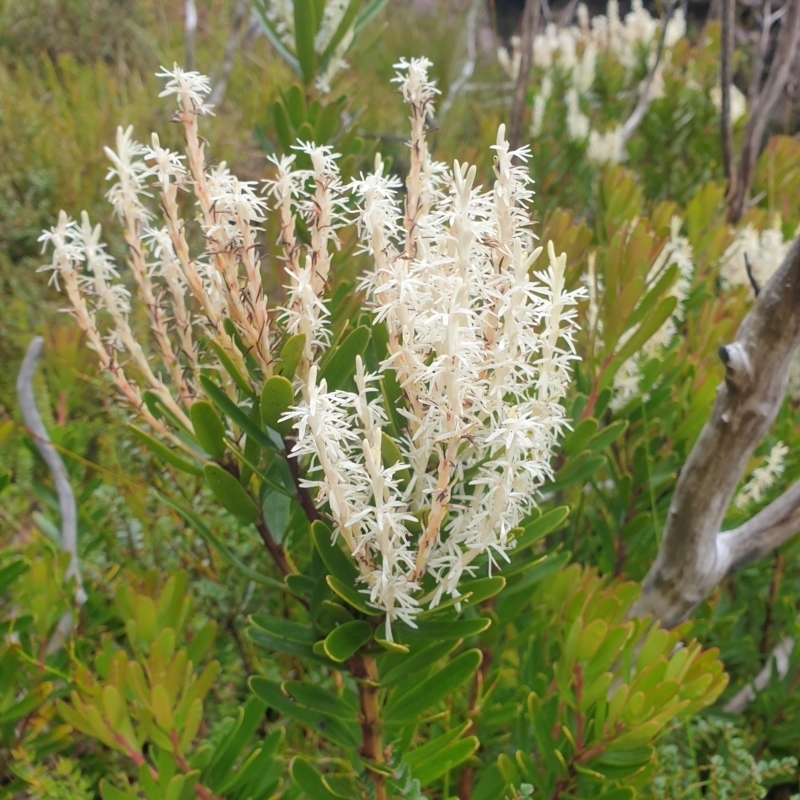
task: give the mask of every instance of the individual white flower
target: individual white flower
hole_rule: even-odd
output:
[[[129,220],[139,223],[143,223],[153,216],[143,204],[139,196],[153,196],[147,189],[147,180],[153,172],[144,159],[146,148],[132,138],[133,125],[126,128],[118,127],[116,134],[116,151],[106,146],[104,150],[112,165],[106,176],[106,180],[116,180],[106,196],[113,206],[119,220]]]
[[[198,72],[183,70],[176,62],[171,71],[162,66],[156,76],[169,79],[158,97],[166,97],[175,95],[182,110],[195,113],[199,115],[213,115],[212,107],[206,104],[205,100],[211,91],[211,85],[208,77]]]
[[[789,451],[788,447],[781,442],[777,442],[772,448],[761,466],[755,468],[745,484],[735,497],[735,504],[737,508],[744,509],[752,504],[761,502],[768,489],[773,486],[783,473],[785,468],[785,458]]]

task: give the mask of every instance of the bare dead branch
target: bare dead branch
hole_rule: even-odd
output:
[[[192,71],[195,67],[195,36],[198,20],[195,0],[185,0],[184,9],[184,30],[186,53],[186,69]]]
[[[220,104],[224,96],[233,66],[236,53],[240,43],[242,26],[250,8],[250,0],[238,0],[233,12],[231,26],[231,31],[225,46],[223,58],[218,75],[209,98],[209,104],[216,106]]]
[[[735,0],[722,0],[722,22],[720,56],[720,78],[721,100],[720,130],[724,170],[727,182],[727,194],[729,198],[733,196],[735,192],[736,171],[734,166],[733,137],[731,117],[731,102],[732,62],[734,47]]]
[[[795,641],[789,637],[785,637],[772,651],[763,667],[752,682],[746,685],[738,692],[724,705],[722,710],[727,713],[740,714],[756,699],[756,693],[765,689],[775,673],[780,680],[786,676],[789,666],[789,659],[794,648]],[[776,671],[773,674],[773,663]]]
[[[764,0],[761,12],[761,30],[755,49],[752,68],[750,85],[748,91],[748,106],[752,107],[760,90],[769,39],[770,32],[774,19],[771,13],[771,0]]]
[[[440,109],[437,122],[442,123],[452,105],[474,72],[477,56],[477,26],[478,14],[483,4],[482,0],[472,0],[466,18],[465,32],[467,55],[458,76],[451,84]]]
[[[58,497],[61,520],[61,548],[71,556],[64,578],[75,580],[75,599],[79,605],[87,601],[83,586],[77,549],[77,515],[75,499],[64,463],[52,444],[37,408],[33,388],[33,380],[37,362],[43,346],[43,337],[37,336],[31,340],[18,375],[16,385],[18,400],[23,419],[37,449],[50,470]],[[47,647],[47,653],[51,654],[58,651],[74,626],[72,613],[68,611],[63,614]]]
[[[623,144],[627,142],[641,123],[652,101],[652,88],[664,51],[668,23],[671,17],[674,4],[674,0],[667,0],[658,41],[654,62],[646,78],[641,87],[637,104],[630,116],[623,125],[620,132],[620,136]]]
[[[728,218],[730,222],[738,222],[745,210],[749,196],[753,174],[769,117],[785,88],[794,62],[800,41],[800,0],[788,0],[778,36],[777,47],[766,81],[751,107],[750,114],[744,133],[741,153],[738,165],[734,191],[729,197]]]
[[[642,594],[631,612],[636,615],[652,614],[668,628],[684,620],[724,576],[769,552],[800,530],[800,483],[794,486],[748,522],[733,531],[719,533],[726,512],[749,459],[777,415],[787,387],[791,359],[800,344],[800,236],[792,244],[782,264],[764,287],[740,326],[734,342],[719,349],[726,368],[725,379],[718,388],[714,407],[682,470],[670,506],[658,557],[643,582]]]
[[[539,19],[540,7],[540,0],[526,0],[522,19],[521,42],[521,58],[519,71],[515,87],[509,125],[509,144],[512,151],[520,147],[526,99],[533,59],[533,42]]]

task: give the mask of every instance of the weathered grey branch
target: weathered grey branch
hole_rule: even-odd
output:
[[[620,137],[623,144],[627,142],[641,123],[652,101],[652,86],[663,55],[665,44],[667,27],[673,11],[674,0],[667,0],[658,41],[654,62],[642,86],[636,106],[630,116],[623,125],[620,132]]]
[[[763,289],[740,326],[735,341],[719,350],[726,369],[725,380],[719,385],[713,410],[682,470],[670,507],[658,556],[643,583],[642,593],[631,613],[638,615],[652,614],[667,628],[682,622],[723,577],[772,550],[800,530],[800,483],[794,486],[757,515],[736,530],[720,533],[723,519],[749,459],[777,415],[787,387],[791,359],[800,344],[800,236],[792,244],[782,264]]]
[[[735,0],[722,0],[722,18],[720,60],[720,78],[721,100],[720,127],[724,172],[728,183],[728,197],[732,196],[735,191],[736,172],[734,167],[733,136],[731,117],[731,99],[732,65],[734,42]]]
[[[195,65],[195,36],[198,20],[195,0],[185,0],[184,9],[184,30],[186,53],[186,70],[193,70]]]
[[[785,13],[782,20],[777,42],[777,47],[764,85],[752,105],[749,118],[743,135],[743,142],[736,175],[734,191],[729,196],[728,218],[732,222],[738,222],[745,210],[749,195],[754,170],[769,117],[785,88],[800,44],[800,0],[787,0]]]
[[[533,44],[536,30],[538,26],[540,7],[540,0],[526,0],[523,14],[520,46],[521,58],[519,72],[517,78],[510,117],[508,141],[512,150],[519,148],[521,141],[527,91],[530,79],[533,57]]]
[[[250,7],[250,0],[238,0],[233,12],[231,31],[225,46],[222,62],[209,99],[209,105],[216,106],[220,104],[224,96],[233,66],[235,56],[240,43],[241,29]]]
[[[451,83],[446,96],[440,108],[438,121],[442,122],[447,115],[453,103],[463,89],[465,85],[474,72],[477,56],[477,27],[478,13],[482,6],[482,0],[472,0],[467,14],[465,27],[467,55],[457,78]]]
[[[29,345],[18,376],[16,386],[20,409],[25,424],[40,454],[50,470],[58,497],[61,519],[62,549],[70,554],[70,561],[66,573],[66,578],[74,578],[76,583],[76,599],[79,604],[85,602],[86,597],[83,587],[77,548],[77,516],[75,500],[64,463],[52,444],[36,405],[33,388],[33,377],[43,344],[43,337],[37,336],[32,339]]]
[[[795,642],[791,637],[785,637],[772,651],[763,667],[752,682],[746,685],[729,700],[723,707],[724,712],[737,714],[742,713],[748,705],[755,700],[757,692],[764,690],[770,682],[773,676],[773,660],[775,667],[775,674],[782,680],[787,674],[789,666],[789,661]]]

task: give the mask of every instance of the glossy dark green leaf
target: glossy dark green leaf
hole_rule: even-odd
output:
[[[416,649],[412,652],[407,654],[388,654],[381,659],[379,672],[381,685],[392,686],[403,680],[423,671],[438,661],[445,657],[459,646],[460,641],[445,641],[433,644],[423,648]]]
[[[333,743],[345,748],[357,748],[361,745],[360,727],[356,724],[348,723],[334,717],[321,715],[299,704],[281,690],[281,684],[260,676],[250,678],[249,682],[251,690],[269,706],[277,711],[290,717],[307,726],[320,735],[329,739]]]
[[[339,543],[339,537],[334,543],[331,539],[332,535],[331,530],[326,523],[320,520],[315,520],[311,526],[311,534],[313,543],[329,573],[348,586],[354,586],[359,576],[358,570],[349,554],[345,553]]]
[[[159,458],[166,463],[182,471],[192,475],[199,476],[203,475],[203,469],[198,465],[190,462],[177,454],[162,443],[144,431],[129,423],[127,426],[137,439],[138,439]]]
[[[338,626],[327,636],[324,642],[324,648],[325,652],[331,660],[342,663],[371,639],[372,629],[366,622],[359,620],[354,620]]]
[[[4,565],[0,570],[0,594],[4,593],[7,588],[18,578],[28,570],[28,566],[23,559],[17,558]]]
[[[201,375],[199,379],[204,392],[209,397],[216,407],[249,436],[256,440],[261,446],[271,450],[277,450],[276,445],[263,430],[249,418],[248,413],[231,400],[224,391],[207,376]]]
[[[276,100],[273,105],[273,116],[275,124],[275,130],[278,138],[278,142],[286,153],[290,151],[293,141],[293,136],[291,130],[287,111],[281,100]],[[283,374],[280,370],[280,363],[278,367],[279,374]]]
[[[326,581],[329,587],[332,591],[349,605],[364,614],[370,616],[378,616],[381,614],[380,610],[369,605],[367,595],[345,584],[333,575],[326,575]]]
[[[578,423],[572,431],[565,438],[563,444],[563,450],[566,455],[572,455],[582,451],[595,433],[598,426],[597,420],[592,418],[587,418]]]
[[[326,380],[328,391],[346,388],[355,373],[356,365],[356,356],[363,356],[370,338],[370,330],[365,326],[360,326],[354,330],[336,347],[320,372],[318,381]]]
[[[411,769],[412,773],[422,786],[426,786],[441,777],[449,771],[457,767],[472,756],[478,750],[480,743],[476,736],[471,736],[451,742],[429,758]]]
[[[288,338],[282,347],[276,363],[276,373],[290,380],[293,378],[297,367],[302,357],[306,342],[306,338],[305,334],[299,333]]]
[[[454,691],[463,683],[472,677],[482,661],[481,650],[474,649],[461,654],[441,669],[403,694],[391,693],[384,710],[384,717],[389,723],[394,724],[413,719],[432,706],[437,704]]]
[[[208,344],[214,352],[217,358],[239,389],[248,397],[253,398],[256,396],[249,380],[235,365],[229,354],[216,342],[212,340]]]
[[[275,637],[303,644],[312,645],[317,638],[310,626],[280,617],[263,614],[255,614],[250,617],[252,624]]]
[[[499,594],[506,587],[506,578],[502,576],[493,576],[468,580],[459,585],[459,590],[464,596],[468,595],[462,605],[462,609],[468,608],[479,604]]]
[[[282,417],[294,402],[294,392],[290,380],[283,376],[274,375],[265,382],[261,395],[260,403],[261,417],[263,424],[284,435],[288,434],[292,427],[292,421],[280,421]]]
[[[260,515],[259,509],[245,489],[234,476],[217,464],[209,463],[204,468],[204,474],[207,482],[219,503],[227,510],[239,519],[253,524]]]
[[[311,764],[301,757],[295,757],[290,768],[290,773],[294,782],[307,796],[311,800],[349,800],[346,796],[335,793],[325,779]]]
[[[194,402],[190,410],[191,419],[196,438],[205,451],[214,459],[221,460],[225,452],[225,429],[215,409],[208,401],[199,400]]]
[[[314,44],[317,28],[315,5],[313,0],[294,0],[295,51],[302,71],[303,79],[306,85],[312,84],[316,75],[316,55]]]
[[[523,524],[523,531],[516,537],[514,553],[530,546],[546,535],[559,528],[567,518],[569,514],[569,506],[562,506],[552,510],[529,522]]]
[[[431,619],[420,620],[416,629],[408,628],[403,630],[403,641],[415,642],[421,639],[436,641],[449,641],[467,638],[478,635],[490,627],[492,620],[488,617],[481,617],[476,619],[439,620]]]
[[[577,456],[572,457],[556,474],[552,483],[545,484],[547,492],[558,492],[571,485],[584,483],[606,464],[605,456],[593,455],[587,450]]]
[[[211,789],[218,791],[219,785],[233,770],[245,747],[263,720],[266,707],[266,702],[256,697],[251,697],[243,707],[240,706],[237,712],[236,720],[218,746],[212,760],[207,768],[203,773],[203,782]]]
[[[291,696],[296,702],[325,716],[332,716],[344,721],[357,722],[357,708],[349,704],[332,692],[317,684],[297,681],[287,681],[282,684],[283,690]]]

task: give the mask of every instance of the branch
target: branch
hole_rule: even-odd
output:
[[[719,350],[726,369],[725,379],[718,388],[714,407],[682,470],[673,496],[658,556],[643,583],[642,594],[630,613],[637,615],[653,614],[666,628],[681,623],[724,577],[772,550],[800,530],[800,482],[745,524],[724,534],[719,531],[734,492],[752,454],[778,413],[787,387],[790,362],[800,343],[800,236],[792,244],[782,264],[760,292],[754,304],[740,326],[735,341]]]
[[[61,518],[61,545],[63,550],[70,554],[70,561],[65,574],[66,579],[75,578],[75,600],[81,606],[87,598],[83,585],[77,549],[77,515],[75,499],[63,461],[53,446],[37,408],[33,388],[33,379],[37,362],[43,346],[43,338],[37,335],[30,342],[17,379],[16,387],[20,409],[26,427],[38,451],[50,470],[57,493]],[[63,615],[47,648],[48,655],[59,650],[74,625],[71,612],[67,611]]]
[[[752,178],[764,133],[770,115],[786,86],[800,42],[800,2],[791,0],[787,4],[788,9],[783,18],[777,42],[777,48],[764,86],[753,103],[744,133],[734,192],[729,199],[728,217],[730,222],[738,222],[744,212],[749,195]]]
[[[733,144],[733,136],[731,118],[731,98],[730,93],[732,81],[732,63],[734,42],[735,0],[723,0],[722,7],[722,25],[720,55],[720,77],[721,99],[720,130],[724,172],[728,183],[727,192],[729,198],[734,195],[736,184],[736,174],[734,165]]]
[[[655,61],[647,77],[643,83],[636,106],[628,119],[623,125],[620,132],[621,141],[623,145],[629,140],[642,121],[652,101],[652,86],[663,55],[668,24],[671,17],[674,4],[674,0],[667,0],[656,52]]]
[[[209,104],[213,106],[219,106],[224,96],[233,66],[235,56],[240,40],[240,31],[250,5],[250,0],[238,0],[233,12],[231,32],[226,43],[223,58],[218,77],[214,84],[212,91],[209,97]]]
[[[195,61],[195,36],[198,20],[195,0],[185,0],[184,9],[184,29],[186,53],[186,69],[190,71],[194,69]]]
[[[773,676],[773,659],[775,663],[775,672],[779,679],[783,679],[787,674],[789,667],[789,659],[794,648],[795,641],[789,637],[785,637],[772,651],[763,667],[752,682],[747,684],[738,692],[723,706],[722,710],[727,713],[740,714],[755,700],[757,692],[764,690],[768,685]]]
[[[476,63],[477,41],[477,23],[478,13],[482,5],[482,0],[472,0],[466,19],[466,35],[467,57],[456,80],[452,82],[440,109],[438,123],[442,123],[453,103],[462,90],[474,71]]]
[[[533,57],[533,41],[538,24],[540,7],[540,0],[526,0],[522,18],[522,26],[520,47],[521,57],[519,72],[517,78],[510,117],[508,142],[511,150],[515,150],[519,148],[522,136],[522,129],[527,91],[529,83]]]

